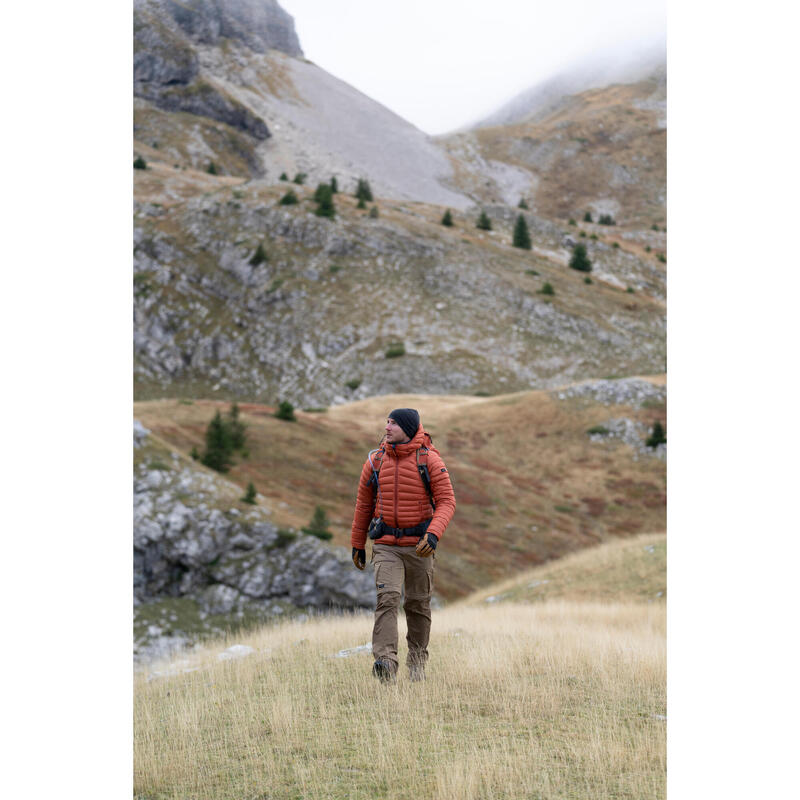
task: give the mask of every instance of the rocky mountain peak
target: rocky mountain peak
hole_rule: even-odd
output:
[[[156,13],[176,24],[181,33],[197,44],[216,45],[223,39],[237,40],[255,52],[262,53],[269,49],[279,50],[295,57],[302,57],[303,53],[294,26],[293,18],[273,0],[135,0],[134,11]]]

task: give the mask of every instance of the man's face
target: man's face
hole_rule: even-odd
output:
[[[390,417],[387,421],[385,428],[386,434],[386,442],[392,444],[402,443],[408,441],[408,438],[400,426]]]

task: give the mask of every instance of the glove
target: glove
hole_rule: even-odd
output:
[[[435,550],[438,542],[438,537],[432,533],[426,532],[420,539],[416,547],[416,553],[423,557],[431,556]]]
[[[360,570],[365,570],[366,554],[365,549],[360,549],[352,548],[352,559],[355,566]]]

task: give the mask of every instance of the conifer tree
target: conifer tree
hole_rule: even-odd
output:
[[[512,243],[514,247],[530,250],[532,246],[531,240],[527,225],[522,214],[519,214],[517,218],[514,229]]]
[[[232,450],[241,450],[245,445],[246,438],[245,431],[246,427],[239,418],[239,411],[238,404],[234,401],[229,411],[228,420],[225,421],[228,428]]]
[[[212,162],[214,161],[210,162],[207,168],[207,173],[213,175],[217,175],[218,171],[216,166],[214,162]]]
[[[297,204],[299,199],[293,190],[289,190],[281,199],[279,202],[280,205],[284,205]]]
[[[667,442],[664,429],[660,421],[656,420],[654,424],[650,437],[646,441],[646,446],[653,448],[657,447],[660,444]]]
[[[232,463],[231,456],[233,449],[229,430],[223,420],[218,410],[206,429],[206,448],[201,461],[205,465],[219,472],[226,472]]]
[[[369,213],[368,217],[374,219],[379,217],[379,210],[377,206],[378,205],[373,205],[370,210]]]
[[[448,208],[443,216],[442,221],[441,219],[441,224],[448,227],[452,227],[454,225],[451,213]]]
[[[288,177],[286,173],[284,172],[282,172],[279,178],[280,181],[288,181]]]
[[[250,266],[257,266],[269,259],[262,243],[259,243],[257,248],[255,252],[249,261]]]
[[[373,197],[369,183],[366,179],[362,179],[358,179],[358,184],[355,195],[356,198],[362,199],[366,202],[373,202]]]
[[[246,490],[246,494],[241,498],[241,501],[250,504],[256,504],[256,490],[254,484],[251,482],[249,482]]]
[[[586,222],[592,222],[592,218],[591,214],[588,210],[584,215],[583,221]]]
[[[332,538],[332,533],[328,530],[329,522],[325,511],[322,506],[317,505],[314,512],[311,520],[308,526],[301,530],[306,533],[327,541]]]
[[[477,228],[483,230],[491,230],[492,228],[491,221],[485,212],[486,211],[482,211],[478,221],[476,225]]]
[[[135,160],[133,165],[135,169],[147,169],[147,165],[145,159],[139,155]]]
[[[294,407],[290,401],[280,401],[278,408],[274,415],[276,418],[288,421],[296,421],[296,418],[294,414]]]
[[[357,204],[356,208],[359,209],[365,209],[366,207],[366,203],[363,197],[360,197]]]
[[[529,208],[524,198],[521,198],[518,204],[518,208],[526,210]]]
[[[579,243],[574,246],[573,254],[569,263],[570,267],[576,270],[586,272],[590,272],[592,268],[591,263],[587,255],[586,245]]]
[[[334,194],[338,193],[338,185],[336,177],[335,176],[331,178],[330,185],[332,193]]]
[[[318,207],[315,213],[318,216],[334,218],[336,213],[333,201],[333,196],[331,188],[328,184],[320,184],[317,189],[315,195],[315,199],[318,203]]]

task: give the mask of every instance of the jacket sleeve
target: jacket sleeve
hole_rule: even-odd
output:
[[[368,458],[363,467],[359,481],[355,510],[351,531],[351,547],[364,550],[366,541],[367,529],[374,513],[375,497],[373,489],[368,485],[373,473]]]
[[[456,506],[455,498],[449,474],[440,456],[431,451],[429,456],[428,463],[432,492],[436,506],[433,517],[427,530],[441,539],[445,529],[453,517]]]

